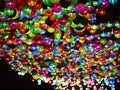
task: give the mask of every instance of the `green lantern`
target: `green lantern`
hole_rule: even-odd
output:
[[[14,15],[15,14],[15,10],[14,9],[10,9],[6,8],[4,10],[5,15],[9,17],[10,16]]]
[[[27,6],[23,6],[22,9],[23,13],[28,14],[30,14],[32,12],[32,8]]]
[[[52,2],[51,4],[51,0],[42,0],[42,2],[46,5],[51,6]]]

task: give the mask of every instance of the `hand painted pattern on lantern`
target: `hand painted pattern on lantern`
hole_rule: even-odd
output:
[[[104,90],[104,84],[108,85],[114,89],[115,87],[115,80],[120,81],[120,74],[120,29],[120,23],[119,14],[116,21],[112,21],[109,19],[105,21],[101,22],[101,17],[107,16],[105,17],[109,17],[109,12],[107,12],[108,8],[112,5],[116,5],[120,2],[117,0],[99,0],[95,1],[87,0],[44,0],[2,0],[0,3],[0,57],[4,58],[4,59],[11,67],[13,69],[18,72],[19,75],[24,75],[27,73],[32,75],[33,79],[38,81],[39,86],[41,83],[41,81],[53,85],[55,85],[55,89],[65,90],[69,85],[74,88],[74,86],[78,86],[78,87],[82,88],[82,84],[87,86],[89,88],[94,86],[94,90],[96,90],[96,85],[101,84],[100,90]]]

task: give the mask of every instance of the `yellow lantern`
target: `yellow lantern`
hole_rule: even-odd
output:
[[[26,0],[27,5],[33,7],[31,6],[35,6],[37,4],[38,0]]]

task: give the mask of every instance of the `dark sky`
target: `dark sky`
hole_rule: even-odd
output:
[[[27,74],[24,76],[19,76],[16,71],[11,70],[9,65],[7,64],[6,63],[4,60],[0,60],[0,90],[7,90],[5,89],[10,90],[19,90],[17,89],[25,90],[23,89],[30,90],[49,90],[47,89],[52,90],[54,90],[52,86],[48,84],[44,84],[44,83],[40,86],[37,85],[37,82],[32,82],[32,76],[31,76]]]

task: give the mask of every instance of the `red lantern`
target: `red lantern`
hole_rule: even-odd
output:
[[[67,19],[63,18],[62,19],[61,18],[59,22],[61,22],[59,23],[65,25],[67,23]]]
[[[41,1],[37,1],[39,2],[33,7],[35,11],[36,10],[41,9],[42,5],[42,2]]]
[[[85,26],[88,31],[90,31],[92,29],[90,25],[87,25]]]
[[[105,15],[106,14],[106,10],[104,9],[100,9],[99,12],[100,15]]]
[[[27,31],[26,30],[22,28],[17,30],[19,31],[19,32],[23,34]]]
[[[37,39],[36,44],[42,44],[42,40],[38,40]]]
[[[83,45],[79,42],[76,42],[75,44],[75,48],[78,49]]]
[[[53,51],[55,49],[51,46],[48,47],[49,51]]]
[[[6,62],[9,62],[11,59],[11,57],[7,56],[4,57]]]
[[[83,15],[87,15],[88,13],[87,9],[86,11],[85,9],[82,13]]]

